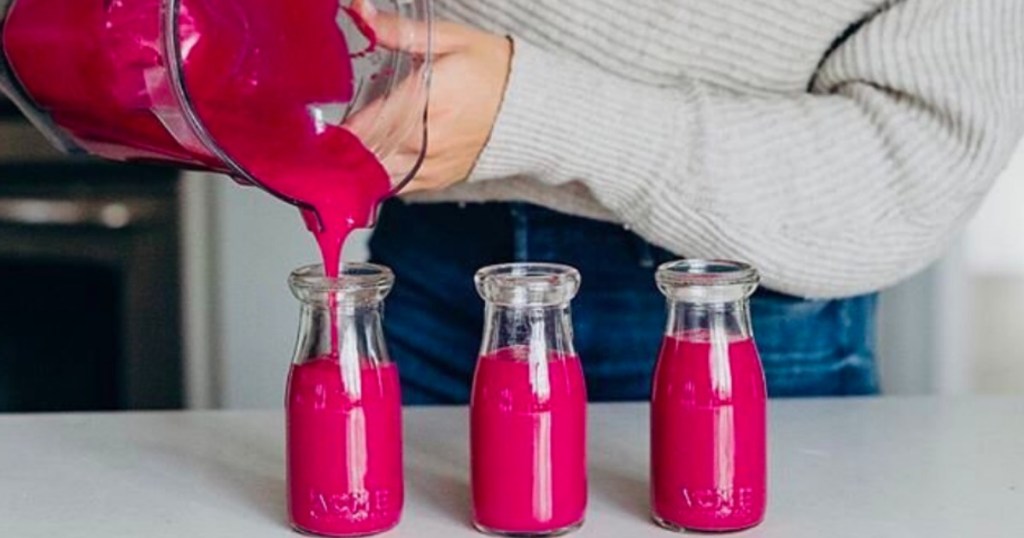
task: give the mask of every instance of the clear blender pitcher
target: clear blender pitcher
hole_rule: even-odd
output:
[[[58,149],[121,161],[147,161],[226,173],[243,183],[256,185],[294,205],[308,209],[306,189],[318,182],[360,181],[367,175],[383,176],[375,168],[388,161],[385,185],[352,186],[382,198],[397,191],[418,170],[426,147],[425,118],[429,85],[431,8],[429,0],[143,0],[0,0],[0,87]],[[403,141],[419,138],[419,148],[400,147]],[[304,179],[284,179],[283,169]]]

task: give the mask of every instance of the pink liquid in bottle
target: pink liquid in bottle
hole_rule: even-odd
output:
[[[288,503],[292,523],[300,530],[327,536],[354,536],[386,531],[398,523],[403,504],[402,445],[400,388],[397,368],[390,364],[374,367],[367,363],[354,374],[355,378],[345,384],[339,363],[336,359],[322,358],[292,367],[288,382],[287,401]]]
[[[763,370],[755,344],[749,339],[710,343],[707,331],[665,338],[655,373],[652,401],[651,484],[653,516],[669,526],[698,531],[732,531],[755,526],[763,520],[766,508],[766,394]]]
[[[480,359],[475,375],[471,407],[471,465],[474,520],[482,529],[508,534],[542,534],[574,527],[583,521],[587,500],[586,457],[586,392],[580,360],[574,356],[553,356],[546,362],[547,368],[526,361],[526,348],[507,348]]]

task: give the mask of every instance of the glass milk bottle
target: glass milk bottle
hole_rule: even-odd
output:
[[[382,305],[395,280],[388,268],[366,264],[345,264],[338,279],[325,278],[321,265],[297,269],[289,279],[291,291],[302,303],[300,329],[286,394],[288,507],[291,525],[302,532],[327,536],[360,536],[385,531],[398,524],[403,504],[403,485],[400,384],[397,368],[389,359],[382,332]]]
[[[471,472],[474,524],[481,531],[494,534],[521,536],[552,536],[570,531],[582,526],[587,500],[586,455],[586,389],[581,365],[573,347],[570,303],[580,287],[580,274],[571,267],[545,264],[512,264],[485,268],[476,275],[477,289],[486,302],[486,322],[479,361],[475,373],[471,404]]]
[[[667,329],[654,377],[651,414],[651,479],[652,513],[656,522],[671,530],[730,531],[753,527],[763,520],[766,507],[766,390],[764,374],[751,329],[748,301],[760,281],[754,268],[735,262],[690,260],[666,264],[657,271],[657,284],[668,300]]]

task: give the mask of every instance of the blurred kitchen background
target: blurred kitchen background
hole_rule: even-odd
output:
[[[241,188],[228,179],[140,166],[117,166],[61,157],[6,103],[0,100],[0,412],[25,411],[191,408],[274,408],[282,405],[284,381],[297,327],[298,303],[290,296],[284,280],[293,268],[316,261],[316,249],[293,209],[252,188]],[[999,183],[981,213],[947,258],[924,274],[883,295],[880,337],[884,390],[890,394],[1024,393],[1024,147]],[[365,233],[347,255],[355,260],[366,256]]]

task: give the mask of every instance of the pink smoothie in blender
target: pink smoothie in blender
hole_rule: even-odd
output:
[[[374,13],[367,0],[306,0],[299,2],[264,0],[13,0],[5,13],[0,5],[0,82],[26,113],[63,148],[118,160],[146,160],[229,173],[244,182],[253,183],[302,209],[307,227],[316,235],[328,273],[335,273],[344,240],[354,228],[372,225],[378,203],[412,174],[410,170],[388,173],[378,158],[394,151],[395,143],[422,123],[428,55],[413,56],[377,45],[372,26],[360,13]],[[353,133],[345,121],[371,103],[378,105],[367,132]],[[412,0],[397,7],[402,18],[429,17],[424,0]],[[430,25],[410,26],[408,31],[390,32],[410,40]],[[392,92],[401,82],[404,87],[421,91]]]

